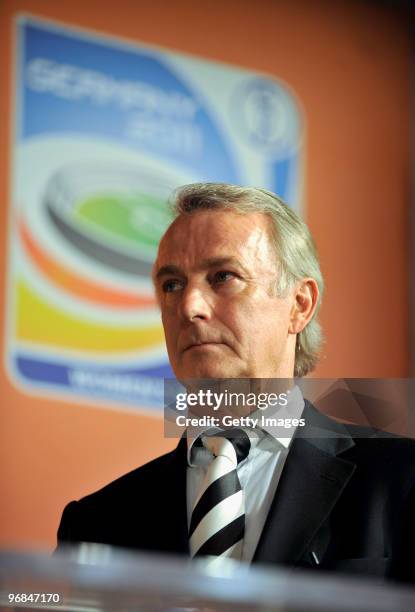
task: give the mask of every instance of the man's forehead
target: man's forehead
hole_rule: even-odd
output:
[[[175,248],[185,247],[188,245],[197,246],[201,249],[205,246],[209,247],[216,243],[222,243],[248,246],[254,246],[261,238],[268,240],[270,236],[270,220],[267,214],[259,212],[246,213],[242,214],[231,210],[208,210],[204,211],[198,211],[188,215],[181,215],[173,221],[161,239],[159,246],[159,252],[170,247],[172,242]],[[201,236],[205,239],[200,241]]]
[[[168,266],[200,268],[214,265],[222,259],[232,263],[239,263],[243,266],[249,265],[254,266],[259,265],[261,260],[266,264],[270,264],[270,258],[274,258],[274,249],[270,242],[270,221],[267,215],[260,213],[239,214],[232,211],[202,211],[188,215],[184,215],[177,218],[167,230],[160,243],[158,255],[153,272],[157,277],[160,269]]]

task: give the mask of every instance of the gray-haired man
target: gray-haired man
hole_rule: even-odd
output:
[[[290,379],[307,375],[317,363],[322,341],[317,315],[324,287],[315,247],[306,225],[278,197],[264,190],[220,184],[196,184],[183,187],[176,194],[175,207],[176,217],[161,240],[153,275],[170,361],[177,379]],[[296,390],[290,408],[305,420],[305,429],[328,433],[316,439],[303,435],[279,437],[265,427],[255,432],[256,444],[231,468],[239,488],[244,491],[244,532],[237,546],[239,558],[247,562],[260,562],[413,580],[415,572],[409,560],[415,543],[412,522],[414,514],[415,453],[413,441],[373,435],[336,422],[317,412]],[[176,449],[108,485],[104,489],[66,507],[57,536],[61,542],[97,541],[129,548],[189,554],[189,536],[203,483],[216,456],[208,453],[209,445],[184,436]],[[201,524],[208,519],[199,511]]]

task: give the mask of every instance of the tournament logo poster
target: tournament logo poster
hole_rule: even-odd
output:
[[[29,393],[104,403],[124,408],[159,410],[163,405],[163,377],[172,376],[165,349],[161,322],[151,283],[151,270],[160,238],[169,223],[167,197],[180,184],[203,181],[224,182],[265,187],[276,192],[294,207],[299,205],[302,183],[301,161],[303,122],[297,103],[288,88],[274,77],[153,47],[128,43],[91,32],[22,16],[16,22],[15,107],[12,190],[9,214],[8,295],[6,355],[7,369],[15,385]]]

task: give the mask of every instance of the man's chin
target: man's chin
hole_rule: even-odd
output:
[[[177,373],[177,378],[182,380],[185,379],[225,379],[238,378],[242,377],[241,369],[230,364],[212,363],[213,364],[192,364],[187,367],[181,367]]]

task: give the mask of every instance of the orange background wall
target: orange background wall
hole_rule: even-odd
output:
[[[318,244],[327,285],[322,317],[327,339],[326,354],[316,374],[322,377],[403,377],[409,374],[408,229],[410,190],[410,88],[411,52],[409,32],[405,28],[405,20],[391,10],[379,10],[364,2],[240,0],[214,2],[207,0],[120,0],[113,2],[75,0],[65,3],[42,0],[2,0],[0,7],[0,188],[1,200],[0,243],[2,251],[0,313],[4,314],[4,298],[9,190],[12,105],[11,100],[12,19],[16,12],[25,12],[106,33],[272,74],[286,81],[293,88],[305,108],[307,127],[305,149],[305,197],[308,221]],[[173,446],[173,441],[163,439],[162,421],[129,413],[25,395],[12,387],[1,365],[0,370],[0,500],[0,546],[52,548],[62,508],[70,499],[78,498]]]

